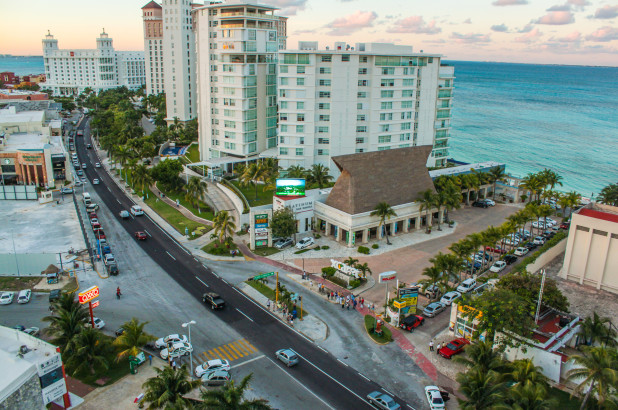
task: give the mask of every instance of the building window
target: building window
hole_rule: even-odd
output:
[[[305,67],[303,66],[297,66],[297,74],[305,74]]]
[[[317,132],[320,133],[328,133],[329,131],[329,127],[325,126],[321,126],[317,127]]]
[[[299,111],[300,110],[304,109],[304,102],[298,102],[296,103],[296,107]]]
[[[324,115],[319,115],[319,121],[323,121],[327,122],[330,121],[330,115],[326,115],[322,114]]]
[[[394,91],[390,90],[382,90],[381,93],[381,98],[393,98],[394,96]]]
[[[318,149],[317,151],[317,155],[320,156],[329,155],[329,150],[327,149]]]
[[[303,156],[304,154],[304,149],[302,148],[296,148],[296,156]]]
[[[356,144],[361,144],[365,143],[365,138],[363,137],[357,137],[356,140]]]
[[[327,138],[318,138],[318,144],[329,144],[329,139]]]
[[[288,155],[288,148],[282,147],[280,147],[280,155]]]
[[[380,131],[382,132],[386,132],[390,131],[390,124],[382,124],[384,125],[380,125]]]
[[[296,133],[304,133],[304,125],[296,125]]]
[[[381,109],[384,110],[388,110],[392,109],[393,105],[393,103],[391,102],[381,102]]]
[[[393,79],[382,79],[381,82],[381,86],[384,87],[393,87],[394,85],[395,80]]]
[[[342,55],[342,60],[340,61],[345,62],[349,62],[350,60],[350,55]]]
[[[320,79],[319,81],[319,85],[322,86],[331,86],[331,80],[329,79]]]
[[[358,74],[361,75],[366,75],[367,73],[367,68],[361,68],[358,70]]]
[[[319,94],[319,98],[330,98],[330,95],[331,93],[327,91],[320,91]]]
[[[286,77],[282,77],[281,79],[280,77],[280,84],[283,85],[288,85],[289,81],[290,80]]]
[[[288,73],[288,66],[284,65],[280,66],[280,73]]]
[[[358,114],[357,117],[357,121],[361,121],[362,122],[366,121],[366,115],[364,114]]]
[[[368,86],[368,80],[358,80],[358,86]]]
[[[367,98],[367,92],[357,92],[357,98]]]
[[[299,86],[303,86],[305,84],[304,79],[305,78],[297,78],[296,81],[296,85]]]
[[[395,68],[393,67],[383,67],[382,70],[382,75],[394,75],[395,73]]]
[[[391,137],[390,135],[386,135],[384,136],[379,136],[378,138],[378,142],[381,143],[390,143],[391,141]]]
[[[356,132],[359,133],[363,133],[367,132],[367,126],[356,126]]]
[[[332,56],[330,55],[322,55],[321,57],[321,61],[324,62],[331,62],[332,60]]]
[[[297,114],[297,121],[300,122],[304,122],[305,119],[305,115],[303,114]]]

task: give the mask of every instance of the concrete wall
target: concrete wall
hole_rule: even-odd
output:
[[[544,350],[527,345],[526,352],[519,348],[507,348],[505,351],[505,356],[507,360],[511,361],[525,359],[531,359],[535,366],[541,367],[541,373],[556,383],[560,382],[562,362],[561,360],[561,356],[557,354],[548,352]]]
[[[565,238],[553,247],[548,250],[538,257],[536,261],[526,266],[528,273],[536,273],[551,261],[566,250],[567,242],[568,238]]]
[[[41,390],[41,384],[39,376],[35,371],[29,379],[16,390],[2,401],[0,403],[0,409],[46,409]]]
[[[243,215],[244,206],[243,205],[243,201],[230,189],[223,184],[217,183],[217,187],[231,200],[235,208],[240,216],[240,224],[236,226],[239,228],[245,223],[249,223],[248,214]]]

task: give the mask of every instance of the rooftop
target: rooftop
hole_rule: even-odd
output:
[[[602,204],[591,204],[575,212],[579,215],[611,222],[618,223],[618,207],[615,207]]]
[[[38,133],[16,133],[9,136],[8,137],[5,144],[5,151],[30,150],[42,150],[45,148],[51,148],[54,153],[64,152],[60,146],[60,137],[56,136],[49,136]]]
[[[380,55],[394,55],[422,57],[441,57],[441,54],[432,54],[420,52],[414,52],[412,45],[399,45],[391,43],[355,43],[353,46],[345,42],[335,42],[333,46],[328,46],[324,49],[319,49],[319,45],[317,41],[298,41],[298,49],[279,50],[280,53],[305,53],[309,52],[322,54],[327,53],[359,54]]]
[[[30,95],[31,95],[46,94],[38,91],[34,91],[15,89],[0,89],[0,94],[3,94],[9,96]]]
[[[5,108],[0,110],[0,125],[10,123],[17,123],[38,122],[43,123],[45,118],[45,111],[19,111],[13,106],[8,106]]]
[[[486,162],[469,164],[453,167],[429,171],[430,178],[435,178],[439,176],[448,175],[457,175],[469,172],[473,170],[487,170],[496,166],[501,167],[505,167],[506,164],[492,161]]]

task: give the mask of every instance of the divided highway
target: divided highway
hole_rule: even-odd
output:
[[[105,204],[131,235],[138,231],[145,231],[150,236],[147,241],[138,241],[141,247],[172,278],[190,294],[200,301],[204,291],[213,291],[220,294],[226,302],[226,308],[217,313],[221,320],[242,335],[291,376],[335,409],[364,408],[372,408],[365,398],[368,393],[379,390],[390,393],[362,374],[337,359],[305,337],[287,326],[262,307],[258,305],[229,283],[220,275],[198,261],[179,243],[147,216],[121,220],[119,214],[121,210],[127,210],[134,204],[117,185],[103,168],[95,168],[95,163],[100,161],[94,149],[86,149],[86,144],[91,142],[88,121],[84,119],[78,124],[78,129],[84,130],[84,137],[75,137],[80,164],[87,163],[85,174],[90,181],[97,177],[102,183],[91,186],[102,199]],[[300,364],[288,369],[275,359],[274,354],[277,349],[290,347],[302,357]],[[396,396],[395,400],[403,406],[414,408]],[[424,407],[422,403],[413,403],[417,407]],[[123,268],[120,264],[120,278],[123,274]],[[367,352],[367,361],[372,353]],[[388,373],[388,367],[383,370]]]

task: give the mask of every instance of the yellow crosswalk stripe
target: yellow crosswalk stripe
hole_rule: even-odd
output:
[[[253,353],[253,352],[243,345],[240,340],[232,343],[241,351],[241,352],[247,355],[249,355]]]
[[[206,352],[202,352],[202,354],[206,359],[208,361],[213,359],[206,353]]]
[[[242,357],[246,355],[245,352],[242,352],[237,349],[234,344],[236,342],[232,342],[228,344],[229,348],[230,348],[240,357]]]
[[[242,339],[238,341],[243,344],[242,345],[246,347],[249,352],[257,352],[257,349],[250,343],[245,339]]]
[[[230,354],[235,358],[233,359],[237,359],[243,356],[238,356],[229,348],[229,344],[225,345],[223,345],[220,349],[225,351]]]
[[[219,353],[219,355],[222,358],[226,359],[230,361],[233,360],[231,357],[229,357],[227,353],[220,347],[216,348],[214,348],[212,349]],[[219,351],[221,352],[220,354]]]
[[[211,357],[212,355],[212,359],[209,360],[217,359],[221,358],[219,354],[213,349],[214,350],[209,350],[208,353]]]

